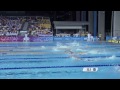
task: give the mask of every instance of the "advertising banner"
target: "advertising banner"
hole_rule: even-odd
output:
[[[24,36],[14,36],[16,37],[12,36],[0,36],[0,42],[23,42],[23,40]],[[41,37],[31,37],[33,36],[29,37],[31,43],[32,42],[42,42],[53,41],[53,37],[49,36]]]
[[[70,41],[73,40],[71,41],[76,40],[84,41],[84,38],[87,38],[85,37],[54,37],[54,40],[58,41],[56,40],[60,41],[64,40],[63,41],[65,40],[66,41]]]

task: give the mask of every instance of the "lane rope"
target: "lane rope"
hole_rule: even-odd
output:
[[[54,59],[59,58],[63,59],[68,58],[72,58],[68,56],[69,57],[50,57],[44,58],[46,57],[43,58],[0,58],[0,60],[8,60],[9,59],[9,60],[22,59],[27,59],[25,60],[30,59]],[[109,57],[113,57],[111,56],[88,56],[86,57],[77,57],[80,58],[104,58],[107,57],[105,58]],[[114,56],[116,57],[120,57],[120,56]]]
[[[0,70],[10,70],[23,69],[38,69],[51,68],[73,68],[86,67],[98,67],[111,66],[120,66],[120,64],[113,64],[115,65],[111,64],[108,64],[104,65],[87,65],[73,66],[50,66],[36,67],[18,67],[4,68],[0,68]]]

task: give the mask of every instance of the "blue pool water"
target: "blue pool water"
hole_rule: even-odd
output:
[[[60,42],[54,41],[52,42],[45,42],[39,43],[41,42],[32,43],[26,42],[28,43],[0,43],[0,78],[3,79],[119,79],[120,77],[120,44],[116,44],[104,42],[87,42],[81,41],[83,42],[73,41],[62,41]],[[85,67],[97,67],[99,71],[95,72],[84,72],[83,69]]]

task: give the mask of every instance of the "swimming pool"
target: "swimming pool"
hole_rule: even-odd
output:
[[[72,41],[58,41],[60,42],[55,41],[51,42],[34,42],[28,43],[30,42],[22,43],[24,42],[8,43],[0,43],[0,78],[3,79],[119,79],[120,77],[120,53],[119,48],[120,50],[120,44],[116,44],[104,42],[98,42]],[[83,69],[85,67],[97,67],[99,71],[95,72],[84,72]],[[71,52],[73,53],[71,55],[70,51]]]

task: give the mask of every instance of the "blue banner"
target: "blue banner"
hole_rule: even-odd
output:
[[[87,38],[85,37],[54,37],[54,40],[59,41],[59,40],[62,41],[62,40],[66,41],[70,41],[73,40],[71,41],[75,40],[84,41],[84,38]]]

